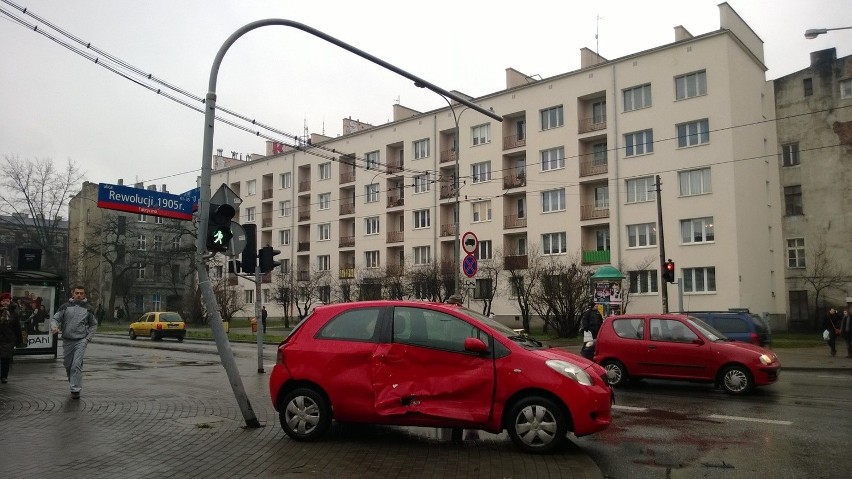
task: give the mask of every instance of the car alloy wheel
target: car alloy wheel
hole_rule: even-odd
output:
[[[568,425],[568,420],[562,409],[550,399],[539,396],[532,396],[521,400],[514,404],[510,410],[508,416],[510,422],[507,426],[509,436],[519,449],[526,452],[543,454],[554,452],[567,441]]]
[[[602,364],[607,373],[607,380],[610,385],[614,387],[622,385],[625,383],[628,377],[625,367],[619,361],[613,360],[605,360]]]
[[[311,388],[298,388],[287,394],[281,403],[279,417],[282,428],[289,437],[299,441],[315,441],[322,437],[330,426],[331,418],[331,410],[327,401],[323,395]]]
[[[740,366],[730,366],[724,370],[722,377],[722,386],[725,392],[732,394],[742,394],[748,391],[752,387],[751,378],[749,372]]]

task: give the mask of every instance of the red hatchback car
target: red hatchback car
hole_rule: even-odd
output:
[[[566,443],[568,431],[581,436],[601,431],[610,424],[612,392],[602,367],[573,353],[549,347],[484,316],[456,305],[413,301],[367,301],[320,306],[304,319],[278,347],[277,361],[270,378],[270,395],[285,434],[296,440],[310,441],[319,439],[328,429],[332,419],[342,422],[410,426],[478,429],[496,433],[506,429],[513,442],[525,452],[550,453]]]
[[[701,320],[691,316],[674,314],[670,315],[619,315],[606,318],[596,339],[594,360],[606,369],[609,383],[614,386],[622,385],[629,378],[652,378],[712,382],[730,394],[744,394],[755,386],[772,384],[777,381],[780,371],[780,362],[774,352],[755,345],[730,340]]]

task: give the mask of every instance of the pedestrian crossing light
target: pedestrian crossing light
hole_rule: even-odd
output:
[[[231,229],[231,221],[236,212],[233,206],[226,204],[212,204],[211,202],[209,212],[206,239],[207,250],[211,252],[224,252],[228,251],[230,241],[233,237],[233,233]]]
[[[664,265],[663,276],[663,280],[668,283],[675,283],[675,263],[669,259]]]

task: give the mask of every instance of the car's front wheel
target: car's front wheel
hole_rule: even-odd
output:
[[[152,330],[150,333],[150,337],[152,341],[155,341],[160,339],[156,331]]]
[[[603,361],[602,365],[607,373],[607,381],[611,386],[616,387],[623,385],[629,378],[627,371],[623,364],[619,361],[612,359]]]
[[[282,428],[287,435],[296,441],[316,441],[324,435],[331,423],[331,408],[326,398],[319,392],[311,388],[298,388],[288,393],[284,398],[279,409],[279,417]]]
[[[510,437],[517,447],[525,452],[543,454],[555,452],[565,444],[569,427],[569,419],[565,411],[550,399],[542,396],[530,396],[515,403],[508,412],[506,428]]]
[[[129,330],[129,337],[131,340],[135,340],[137,336],[134,330],[132,328],[130,329]]]
[[[721,386],[726,393],[736,395],[746,393],[752,388],[753,384],[750,373],[745,367],[737,365],[727,367],[722,373],[721,378]]]

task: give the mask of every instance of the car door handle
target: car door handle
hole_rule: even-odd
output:
[[[649,350],[654,349],[656,349],[656,346],[654,345],[649,345],[648,348]]]

